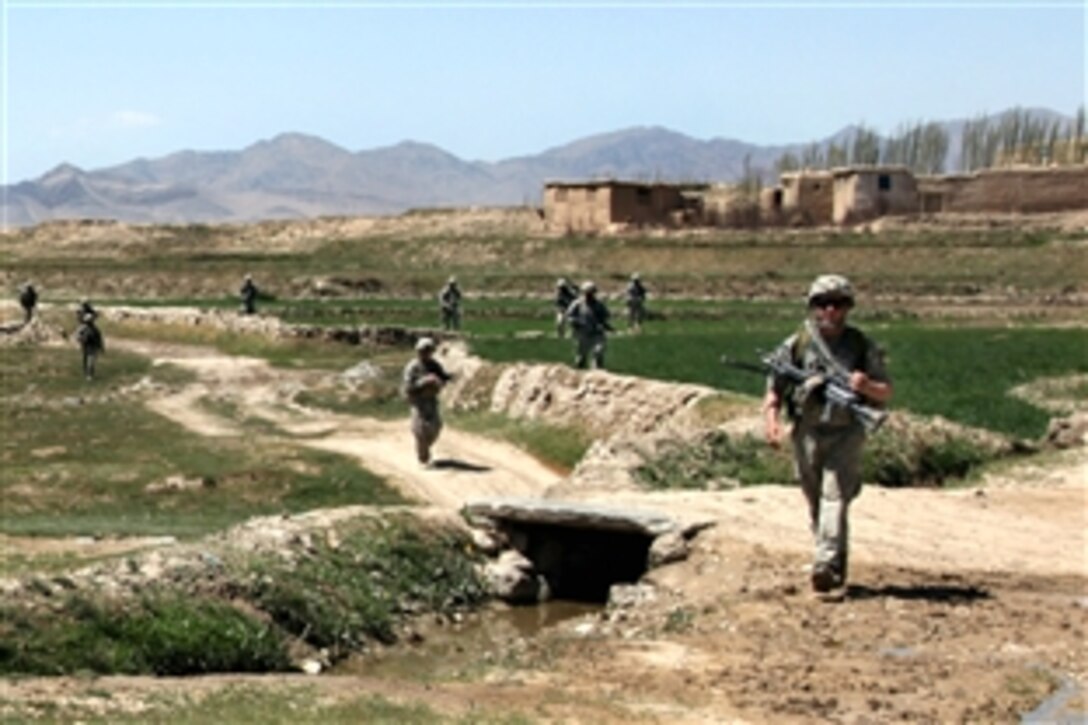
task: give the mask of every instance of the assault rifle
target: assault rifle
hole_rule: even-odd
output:
[[[760,363],[735,360],[723,355],[721,359],[722,364],[738,369],[765,374],[769,372],[787,379],[795,386],[811,388],[812,392],[819,390],[823,393],[825,404],[822,416],[823,421],[828,421],[833,407],[846,408],[863,426],[868,433],[875,432],[883,423],[887,417],[887,413],[864,402],[863,398],[850,388],[849,383],[845,376],[831,372],[807,371],[798,367],[783,356],[770,354],[760,356]]]

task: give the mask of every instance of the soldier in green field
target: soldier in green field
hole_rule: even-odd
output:
[[[828,375],[848,381],[849,388],[870,405],[882,406],[892,397],[893,387],[886,371],[882,351],[862,332],[846,322],[855,299],[851,282],[839,275],[821,275],[811,284],[807,297],[808,316],[800,330],[786,339],[775,353],[804,371],[816,373],[802,385],[794,385],[782,376],[770,375],[764,402],[766,440],[774,447],[780,445],[783,435],[779,414],[785,403],[792,422],[791,438],[796,471],[808,506],[810,527],[815,540],[815,552],[811,572],[812,590],[822,595],[845,588],[848,571],[848,507],[861,490],[861,461],[866,432],[862,424],[846,407],[828,405],[823,393]]]
[[[246,273],[243,283],[239,291],[239,294],[242,300],[242,310],[245,315],[253,315],[256,311],[255,306],[259,291],[253,280],[251,274]]]
[[[461,325],[461,301],[462,295],[455,276],[450,276],[446,284],[440,292],[439,297],[443,329],[450,330],[459,330]]]
[[[635,332],[641,331],[642,325],[645,319],[645,303],[647,296],[647,292],[640,278],[640,273],[636,272],[631,275],[629,283],[626,289],[626,303],[628,314],[628,329]]]
[[[594,368],[603,369],[606,344],[606,333],[614,329],[609,322],[610,313],[606,305],[596,297],[597,289],[593,281],[587,281],[582,284],[580,297],[573,302],[567,310],[566,317],[571,327],[576,344],[575,361],[576,368],[585,368],[591,360]]]

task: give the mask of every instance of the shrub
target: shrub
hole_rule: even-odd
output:
[[[63,676],[81,671],[133,674],[186,675],[219,672],[248,672],[285,671],[291,668],[284,639],[276,630],[224,602],[178,595],[156,594],[135,603],[99,602],[72,595],[53,611],[18,612],[12,608],[3,613],[3,635],[0,639],[0,672]]]
[[[722,431],[713,431],[696,443],[671,446],[661,455],[641,466],[635,472],[636,478],[647,487],[657,489],[703,489],[720,485],[724,481],[735,481],[742,485],[785,482],[793,480],[792,465],[788,456],[783,451],[770,448],[766,443],[749,434],[735,440]]]

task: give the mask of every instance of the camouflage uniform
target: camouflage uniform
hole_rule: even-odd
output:
[[[244,314],[250,315],[255,313],[255,304],[258,294],[258,289],[253,281],[251,276],[247,274],[239,291],[242,301]]]
[[[796,472],[808,505],[810,528],[815,541],[812,584],[818,592],[845,585],[848,572],[848,508],[861,490],[861,462],[866,433],[861,423],[843,406],[826,406],[820,386],[805,387],[793,386],[786,379],[771,375],[767,383],[787,404],[793,424],[791,434]],[[881,350],[858,328],[846,325],[835,340],[816,339],[820,332],[809,319],[801,330],[787,338],[776,352],[806,371],[828,372],[836,366],[847,373],[861,370],[874,382],[890,383]],[[820,277],[810,293],[810,301],[826,287],[846,292],[852,305],[852,290],[842,278],[831,279]],[[821,342],[833,361],[827,361]]]
[[[460,305],[462,294],[454,277],[451,277],[440,293],[439,298],[441,310],[443,328],[447,330],[459,330],[461,325],[461,318]]]
[[[636,273],[632,275],[626,290],[626,302],[628,313],[628,329],[640,330],[645,317],[645,302],[647,295],[645,288],[642,284],[639,275]]]
[[[585,282],[581,289],[582,295],[569,306],[566,316],[571,326],[576,342],[575,365],[579,368],[585,368],[590,357],[594,367],[600,369],[604,368],[604,355],[606,347],[606,332],[613,329],[609,321],[610,314],[605,304],[596,298],[596,286],[591,282]]]
[[[103,336],[96,324],[98,313],[87,300],[81,300],[76,313],[78,324],[76,332],[76,338],[80,345],[82,354],[82,366],[84,375],[87,380],[95,378],[96,361],[99,354],[103,353],[105,349]]]
[[[24,311],[24,324],[29,324],[33,317],[34,312],[38,299],[37,291],[31,283],[27,283],[20,291],[19,302]]]
[[[438,393],[443,385],[452,379],[439,362],[430,357],[436,347],[434,341],[429,338],[421,338],[416,345],[418,355],[406,365],[403,372],[402,391],[412,409],[411,428],[415,441],[418,461],[423,464],[429,464],[431,459],[431,448],[438,438],[443,426],[439,408]]]
[[[556,284],[555,302],[556,310],[556,327],[557,337],[562,338],[565,336],[567,328],[567,312],[573,302],[577,299],[578,295],[577,291],[573,285],[565,278],[560,278]]]

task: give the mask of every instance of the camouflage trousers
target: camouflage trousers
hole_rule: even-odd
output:
[[[444,424],[439,415],[424,415],[416,408],[412,408],[411,428],[415,441],[417,458],[420,463],[429,463],[431,459],[431,448],[437,440]]]
[[[847,575],[849,539],[848,508],[861,491],[861,455],[866,436],[863,428],[854,425],[834,428],[796,425],[792,433],[795,463],[798,477],[808,505],[810,526],[815,542],[814,567],[830,569],[837,579],[844,584]]]
[[[606,337],[602,334],[595,335],[589,334],[576,334],[575,366],[579,368],[585,368],[591,359],[594,369],[604,369],[604,357],[606,346]]]

